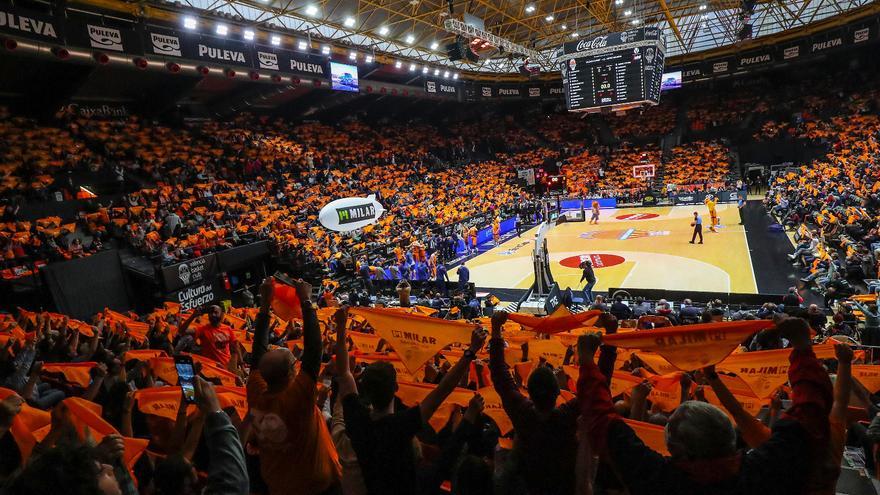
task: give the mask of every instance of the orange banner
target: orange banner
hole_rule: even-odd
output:
[[[769,320],[750,320],[752,321],[719,322],[623,333],[603,336],[603,343],[620,347],[656,352],[679,369],[686,371],[699,369],[719,362],[729,355],[749,336],[772,325]]]
[[[376,362],[387,362],[393,366],[396,372],[398,381],[402,380],[414,382],[424,377],[424,370],[422,367],[414,373],[410,373],[400,358],[395,353],[385,354],[355,354],[356,362],[361,362],[369,364]]]
[[[150,414],[168,419],[172,421],[176,420],[182,397],[182,390],[178,387],[170,386],[140,389],[135,392],[135,400],[137,404],[138,410],[145,414]],[[190,405],[189,408],[195,409],[195,405]]]
[[[70,383],[75,384],[83,388],[87,388],[91,381],[90,373],[91,368],[97,366],[97,362],[83,362],[79,363],[44,363],[42,369],[42,373],[59,374],[63,375],[65,380]]]
[[[664,456],[669,456],[670,454],[666,446],[665,439],[665,429],[661,426],[643,422],[628,419],[624,419],[624,422],[631,427],[640,440],[648,447]]]
[[[750,415],[755,416],[760,412],[761,408],[770,402],[770,398],[760,398],[754,397],[750,390],[746,395],[731,391],[734,397]],[[712,388],[706,385],[702,390],[707,401],[723,410],[730,416],[730,412],[723,406]]]
[[[484,408],[483,413],[492,419],[497,425],[502,436],[510,432],[513,428],[512,422],[505,411],[502,404],[500,397],[493,387],[485,387],[476,391],[484,398]]]
[[[347,334],[351,339],[354,345],[360,352],[371,353],[377,350],[382,337],[378,335],[352,331],[348,331]]]
[[[857,380],[872,394],[877,393],[880,389],[880,366],[876,365],[852,365],[852,377]]]
[[[474,391],[457,387],[453,391],[444,401],[429,421],[429,423],[435,431],[439,431],[448,422],[450,415],[456,406],[463,407],[467,407],[468,403],[475,393]],[[397,396],[407,407],[412,407],[423,401],[426,396],[437,387],[437,385],[402,381],[398,380],[398,387]]]
[[[32,451],[38,440],[34,436],[33,432],[47,426],[51,423],[51,413],[33,407],[25,403],[23,403],[19,414],[14,417],[10,429],[10,433],[18,446],[22,457],[22,465],[28,460]],[[8,397],[17,394],[12,390],[4,388],[0,388],[0,401],[4,400]]]
[[[471,333],[477,326],[463,322],[443,320],[431,317],[413,315],[384,309],[352,308],[350,313],[364,317],[375,330],[377,334],[386,340],[393,348],[409,371],[413,374],[442,349],[453,343],[465,343],[470,342]]]
[[[196,355],[191,355],[194,363],[201,363],[201,369],[200,374],[207,378],[218,379],[223,386],[237,386],[236,376],[232,373],[222,368],[215,361]],[[168,357],[160,356],[148,359],[149,365],[154,375],[169,385],[178,385],[178,376],[173,357]]]
[[[84,440],[90,437],[96,444],[101,442],[105,436],[113,434],[119,435],[118,431],[101,417],[101,406],[77,397],[65,398],[63,402],[68,408],[69,417],[77,432],[80,439]],[[123,461],[128,468],[132,469],[147,447],[149,440],[123,437],[124,447]],[[42,440],[51,430],[50,424],[34,432],[35,439]]]
[[[635,352],[635,356],[645,364],[653,372],[657,374],[667,374],[680,370],[658,354],[647,352]],[[620,353],[618,355],[619,358]]]
[[[746,352],[733,354],[722,361],[716,366],[718,370],[730,372],[735,374],[748,385],[755,395],[760,398],[768,398],[781,386],[788,382],[789,357],[792,349],[779,349],[777,350]],[[819,359],[831,359],[835,357],[833,344],[828,343],[813,346],[813,350]]]
[[[295,288],[289,285],[275,281],[274,284],[274,291],[272,301],[272,312],[284,321],[289,321],[295,319],[302,320],[302,314],[301,303]]]
[[[509,320],[513,321],[520,324],[528,330],[537,333],[544,333],[551,334],[561,332],[565,332],[580,327],[585,327],[594,326],[601,312],[597,309],[576,314],[572,314],[565,305],[560,305],[554,312],[545,317],[536,316],[528,314],[516,313],[512,313],[508,316]]]
[[[150,359],[156,357],[166,357],[165,352],[161,350],[149,349],[145,349],[143,350],[134,350],[126,351],[123,356],[123,362],[126,363],[132,360],[138,360],[147,362]]]
[[[537,362],[539,358],[543,358],[555,367],[560,367],[563,363],[567,348],[559,341],[555,339],[549,339],[545,340],[533,340],[528,342],[528,356],[530,360]]]

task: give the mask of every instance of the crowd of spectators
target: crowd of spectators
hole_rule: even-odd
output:
[[[880,423],[864,421],[874,416],[880,383],[871,379],[874,355],[851,349],[877,325],[875,301],[841,301],[832,322],[815,307],[804,308],[795,290],[783,305],[767,304],[757,309],[727,307],[718,301],[694,304],[596,298],[593,327],[540,336],[485,303],[469,316],[476,329],[469,340],[442,349],[417,371],[404,366],[392,343],[378,334],[370,319],[346,309],[359,299],[349,292],[315,295],[308,282],[293,281],[302,314],[285,322],[275,311],[280,286],[270,278],[262,284],[257,307],[228,308],[213,306],[184,311],[173,302],[144,315],[105,310],[86,323],[60,314],[21,310],[0,316],[0,469],[6,493],[42,495],[64,486],[69,493],[256,493],[426,493],[594,493],[624,489],[632,493],[751,493],[760,485],[781,493],[833,493],[844,446],[863,454],[868,471],[874,472],[873,449]],[[658,332],[698,323],[752,320],[764,319],[766,329],[747,339],[730,359],[779,355],[793,364],[773,388],[758,390],[723,361],[706,369],[681,370],[656,353],[602,345],[599,333]],[[432,308],[424,296],[401,289],[397,314],[441,322],[464,316],[444,302]],[[181,394],[175,356],[195,362],[194,406]],[[785,474],[804,466],[816,466],[807,477]]]

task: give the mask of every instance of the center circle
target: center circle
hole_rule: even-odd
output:
[[[621,256],[612,254],[606,254],[588,254],[577,256],[573,256],[565,258],[559,261],[560,265],[570,268],[579,268],[580,264],[585,260],[590,260],[594,269],[615,266],[623,263],[626,259]]]

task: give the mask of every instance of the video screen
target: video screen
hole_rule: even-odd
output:
[[[661,81],[661,91],[681,88],[682,84],[682,71],[675,71],[673,72],[663,73]]]
[[[337,90],[355,92],[359,92],[358,77],[358,67],[351,65],[331,62],[331,85],[332,89]]]

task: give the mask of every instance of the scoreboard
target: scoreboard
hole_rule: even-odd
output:
[[[568,110],[581,112],[600,111],[607,108],[612,111],[659,103],[661,79],[664,67],[665,38],[657,27],[646,27],[564,44],[557,59],[560,63]]]

